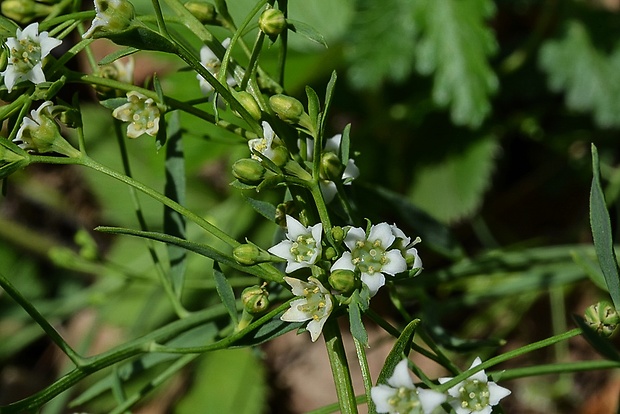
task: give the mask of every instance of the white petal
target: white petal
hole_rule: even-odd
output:
[[[487,385],[490,393],[489,400],[490,405],[494,406],[498,404],[501,399],[511,394],[511,392],[509,389],[502,387],[498,385],[494,382],[488,382]]]
[[[331,181],[327,180],[321,180],[319,183],[321,191],[322,194],[326,204],[329,204],[335,197],[337,193],[337,188],[335,183]]]
[[[343,182],[346,185],[350,185],[353,180],[358,177],[359,177],[360,172],[353,159],[349,159],[347,163],[344,171],[342,176]]]
[[[381,273],[377,273],[370,275],[366,273],[362,273],[361,278],[362,282],[367,285],[369,289],[372,297],[373,297],[377,292],[385,283],[385,276]]]
[[[267,148],[270,148],[273,141],[275,135],[274,131],[268,122],[264,121],[263,121],[261,125],[262,125],[263,133],[265,140],[266,138],[267,144]]]
[[[290,277],[284,277],[284,280],[291,286],[293,295],[298,296],[303,296],[304,294],[304,290],[308,285],[308,283],[302,281],[296,278]]]
[[[42,64],[43,63],[39,62],[28,72],[27,79],[29,80],[33,83],[35,84],[39,84],[46,81],[45,75],[44,74],[42,70]]]
[[[382,247],[386,249],[391,246],[395,239],[390,227],[387,223],[380,223],[371,227],[368,239],[371,243],[377,240],[381,242]]]
[[[292,242],[288,240],[284,240],[268,249],[268,252],[274,255],[287,260],[295,260],[290,251],[292,244]]]
[[[312,315],[309,314],[300,310],[299,306],[307,303],[307,301],[304,297],[299,299],[295,300],[290,303],[290,308],[279,318],[283,321],[290,322],[303,322],[312,319]]]
[[[141,135],[145,133],[145,131],[143,128],[139,127],[134,123],[130,123],[127,127],[127,137],[132,138],[137,138],[141,136]]]
[[[354,250],[356,246],[356,242],[361,241],[365,241],[366,239],[365,231],[361,228],[356,227],[352,227],[348,229],[346,236],[344,240],[345,245],[350,249],[348,250]],[[387,247],[389,246],[384,246]]]
[[[414,384],[409,374],[409,371],[407,363],[407,359],[402,359],[395,367],[392,375],[387,381],[389,385],[395,388],[405,387],[411,389],[415,388]]]
[[[409,256],[413,256],[415,257],[414,262],[412,266],[412,270],[417,268],[421,269],[423,266],[422,260],[419,256],[416,248],[411,248],[406,251],[406,254],[409,258]]]
[[[312,266],[312,264],[304,261],[300,262],[293,260],[287,260],[287,265],[285,269],[285,273],[291,273],[299,269],[306,267],[308,267],[308,268]]]
[[[316,242],[318,251],[320,248],[321,241],[322,235],[322,231],[323,227],[321,221],[313,226],[309,229],[311,232],[313,238]]]
[[[41,50],[41,60],[45,57],[50,54],[51,50],[61,45],[62,44],[62,40],[51,37],[49,37],[48,32],[42,32],[39,37]]]
[[[380,384],[376,386],[371,388],[371,396],[372,400],[375,404],[377,413],[389,413],[393,407],[389,404],[388,400],[397,392],[397,390],[388,386],[383,384]]]
[[[350,252],[344,252],[342,256],[332,265],[330,271],[341,269],[353,271],[355,270],[355,267],[352,262],[352,256]]]
[[[17,28],[17,38],[21,40],[27,38],[31,39],[35,39],[38,34],[38,23],[36,22],[32,23],[25,28],[21,32],[19,28],[18,30]]]
[[[312,342],[314,342],[317,340],[321,333],[324,325],[327,320],[327,317],[324,317],[317,320],[313,319],[307,324],[306,328],[310,334]]]
[[[456,403],[451,404],[454,409],[456,414],[471,414],[472,412],[470,409],[461,407],[458,402],[454,402]],[[478,414],[482,414],[481,410],[475,413]]]
[[[231,38],[227,38],[223,40],[222,43],[221,43],[224,48],[227,49],[229,48],[231,42]]]
[[[205,45],[201,48],[200,53],[200,60],[203,65],[205,67],[213,61],[219,61],[218,57],[215,54],[209,47]]]
[[[11,91],[15,85],[20,79],[21,78],[21,74],[17,72],[16,68],[12,65],[8,65],[5,71],[3,72],[4,82],[9,92],[11,92]]]
[[[418,388],[418,396],[424,412],[425,414],[429,414],[439,406],[445,402],[447,398],[445,394],[432,390]]]
[[[400,239],[403,240],[403,245],[405,245],[405,246],[409,244],[411,240],[403,231],[394,224],[395,225],[390,225],[390,228],[396,239]]]
[[[291,216],[287,215],[286,216],[287,232],[287,236],[291,241],[295,241],[299,236],[303,236],[308,234],[310,231],[297,220]]]
[[[338,134],[334,136],[325,140],[325,142],[324,151],[336,153],[338,156],[342,137],[342,134]]]
[[[393,276],[406,270],[407,266],[406,261],[398,249],[393,249],[386,252],[387,263],[383,264],[381,268],[381,272],[388,274]]]

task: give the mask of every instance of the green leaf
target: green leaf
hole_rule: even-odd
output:
[[[308,100],[308,114],[314,127],[318,128],[319,124],[320,104],[318,96],[314,90],[310,86],[306,86],[306,92]]]
[[[163,115],[159,117],[159,128],[156,137],[155,141],[157,152],[165,145],[167,138],[167,133],[166,120]],[[158,96],[159,103],[165,101],[162,87],[158,77],[154,73],[153,80],[154,88]],[[178,126],[173,129],[179,130],[180,126]]]
[[[361,307],[364,307],[364,304],[360,302],[362,301],[357,290],[351,297],[351,300],[348,307],[349,311],[350,331],[353,336],[362,346],[367,347],[368,345],[368,336],[362,320],[362,316]]]
[[[495,139],[490,135],[471,143],[460,152],[451,153],[440,163],[421,168],[417,173],[417,178],[408,193],[411,201],[437,219],[443,222],[452,222],[471,215],[480,205],[485,191],[489,185],[499,146]]]
[[[291,19],[287,19],[287,25],[288,29],[292,31],[305,37],[306,38],[327,48],[327,44],[323,35],[311,26],[303,22]]]
[[[113,110],[127,103],[128,102],[127,98],[123,97],[118,97],[120,98],[113,98],[100,101],[99,103],[106,108],[109,109]]]
[[[602,127],[620,126],[620,47],[616,47],[612,54],[608,56],[597,50],[591,43],[586,28],[575,20],[568,24],[565,38],[546,42],[540,50],[539,63],[542,69],[547,72],[549,88],[554,92],[565,92],[565,103],[568,108],[580,112],[591,112],[595,122]]]
[[[306,323],[304,322],[286,322],[281,320],[280,317],[283,313],[283,312],[274,317],[266,323],[262,324],[256,329],[246,334],[231,346],[255,346],[264,343],[291,331],[299,329]]]
[[[186,193],[185,158],[178,111],[173,111],[167,126],[168,141],[166,148],[166,157],[165,164],[166,180],[164,190],[164,194],[169,198],[176,201],[181,205],[185,205]],[[169,274],[174,290],[178,297],[181,297],[187,265],[187,249],[167,243],[167,249],[170,269]],[[163,228],[165,233],[180,238],[185,238],[186,228],[185,217],[168,207],[164,206]]]
[[[216,284],[216,290],[228,312],[235,326],[238,324],[238,314],[235,296],[232,287],[223,272],[222,272],[219,264],[215,261],[213,268],[214,279]]]
[[[107,55],[102,59],[98,63],[98,65],[102,66],[110,64],[119,59],[133,54],[140,50],[132,47],[125,47]]]
[[[340,148],[340,158],[343,165],[347,164],[350,158],[350,135],[351,125],[349,122],[345,127],[342,133]]]
[[[258,200],[248,197],[244,195],[245,200],[251,205],[254,210],[264,217],[273,222],[275,222],[276,211],[276,207],[272,204],[267,202]]]
[[[416,50],[416,68],[421,74],[434,75],[433,101],[440,106],[449,106],[453,122],[458,125],[479,126],[491,110],[489,98],[498,88],[498,80],[486,58],[496,51],[497,46],[492,30],[484,21],[494,16],[495,6],[491,0],[423,0],[409,3],[413,6],[414,19],[421,34],[417,47],[409,48]]]
[[[582,317],[574,315],[574,319],[581,330],[583,336],[594,349],[602,356],[607,359],[614,361],[620,361],[620,355],[615,347],[608,339],[601,336],[588,325]]]
[[[410,350],[416,328],[420,322],[420,319],[415,319],[409,323],[402,332],[386,359],[382,369],[377,380],[377,384],[383,384],[387,383],[387,379],[392,375],[395,367],[401,360],[407,356]]]
[[[593,177],[590,198],[590,219],[594,244],[601,269],[605,278],[606,284],[615,308],[620,310],[620,278],[617,261],[613,245],[613,241],[610,221],[600,180],[600,170],[598,154],[596,147],[592,144],[592,155]]]

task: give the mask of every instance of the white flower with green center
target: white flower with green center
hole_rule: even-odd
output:
[[[218,76],[221,66],[221,61],[209,47],[205,45],[200,50],[201,63],[214,77]],[[214,87],[204,78],[198,73],[197,78],[199,82],[201,90],[207,96],[214,92]],[[232,87],[236,85],[236,81],[232,75],[228,74],[227,77],[227,84]],[[232,39],[227,38],[222,42],[222,46],[227,50]]]
[[[49,36],[47,31],[38,33],[38,23],[32,23],[22,30],[18,28],[16,32],[16,37],[11,37],[6,40],[6,45],[9,51],[9,55],[6,69],[1,73],[4,79],[4,83],[10,93],[17,83],[21,81],[28,80],[35,84],[44,83],[46,79],[42,69],[43,59],[50,54],[51,50],[60,45],[63,41]]]
[[[248,141],[248,145],[252,153],[251,157],[259,161],[261,160],[261,157],[255,154],[254,152],[257,152],[263,155],[272,160],[273,160],[276,154],[273,147],[280,145],[280,141],[273,129],[268,122],[264,121],[262,122],[263,134],[263,138],[258,138],[252,139]]]
[[[306,327],[311,336],[311,340],[315,342],[321,333],[323,327],[333,308],[333,301],[332,296],[326,288],[314,277],[309,277],[307,283],[298,279],[284,276],[284,280],[292,287],[292,293],[299,298],[294,300],[290,303],[290,308],[282,315],[280,319],[287,322],[302,322],[309,321]]]
[[[371,397],[376,407],[377,413],[401,414],[429,414],[445,401],[447,397],[443,394],[437,391],[419,388],[415,386],[408,372],[407,361],[405,358],[397,364],[392,375],[386,382],[390,385],[380,384],[371,388]]]
[[[159,128],[160,111],[154,100],[136,91],[131,91],[127,93],[127,103],[114,109],[112,115],[119,120],[130,123],[127,128],[127,136],[130,138],[136,138],[145,133],[151,136],[156,136],[158,132]]]
[[[399,249],[406,260],[407,264],[407,268],[413,271],[411,276],[417,275],[422,269],[422,261],[419,256],[417,250],[414,246],[422,241],[419,237],[412,241],[410,237],[406,236],[404,232],[395,225],[390,225],[392,232],[396,238],[394,245],[394,247]]]
[[[287,233],[286,235],[287,239],[268,249],[269,252],[279,257],[287,260],[286,273],[290,273],[304,267],[310,267],[320,258],[321,250],[322,222],[310,227],[305,227],[293,217],[286,215]]]
[[[489,381],[483,369],[448,390],[448,394],[452,397],[449,401],[457,414],[471,414],[469,413],[490,414],[492,411],[492,407],[498,404],[501,399],[511,394],[511,391],[494,383]],[[478,356],[472,364],[470,369],[481,364],[481,360]],[[439,383],[444,384],[453,378],[439,378]]]
[[[354,227],[348,229],[344,242],[350,251],[345,253],[332,265],[331,270],[343,269],[360,272],[362,281],[369,289],[372,296],[376,294],[380,287],[385,284],[385,274],[393,276],[406,270],[408,265],[400,250],[391,247],[396,238],[387,222],[371,226],[368,236],[363,229]]]

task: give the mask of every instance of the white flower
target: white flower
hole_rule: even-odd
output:
[[[39,84],[46,81],[46,79],[42,69],[43,59],[50,54],[51,50],[60,45],[63,41],[49,36],[47,31],[38,33],[38,23],[32,23],[26,27],[23,31],[18,28],[16,32],[16,37],[11,37],[6,40],[6,45],[9,50],[9,56],[6,69],[1,73],[4,78],[4,83],[10,93],[14,87],[19,81],[28,80],[35,84]]]
[[[287,230],[286,239],[267,250],[277,256],[287,260],[286,273],[290,273],[298,269],[305,267],[309,267],[315,263],[320,256],[321,250],[322,222],[310,227],[305,227],[293,217],[286,215]]]
[[[309,277],[308,282],[304,282],[298,279],[284,276],[284,280],[292,287],[292,293],[300,298],[292,301],[288,310],[282,315],[280,319],[287,322],[301,322],[310,321],[306,328],[310,333],[312,342],[316,341],[321,333],[323,327],[333,308],[333,302],[332,297],[328,290],[314,277]]]
[[[422,261],[419,256],[417,250],[414,246],[422,240],[418,237],[412,242],[410,237],[406,236],[404,232],[395,225],[390,225],[392,232],[396,238],[394,245],[394,247],[399,249],[406,260],[408,269],[412,269],[413,273],[411,276],[417,275],[422,269]]]
[[[130,123],[127,128],[127,136],[131,138],[136,138],[145,133],[151,136],[156,136],[158,132],[159,128],[160,111],[155,102],[152,98],[148,98],[144,95],[135,91],[131,91],[127,93],[127,103],[114,109],[112,115],[119,120]]]
[[[372,226],[367,237],[363,229],[354,227],[348,229],[344,242],[350,251],[343,254],[331,267],[331,271],[339,269],[356,270],[360,272],[362,281],[369,289],[372,296],[376,294],[379,288],[385,284],[384,274],[393,276],[407,269],[407,263],[400,250],[396,249],[390,249],[396,238],[387,222]]]
[[[389,385],[381,384],[371,388],[371,398],[375,404],[377,413],[402,414],[430,414],[433,410],[446,401],[446,396],[440,392],[416,387],[408,373],[407,360],[403,359],[396,366],[392,375],[387,381]]]
[[[128,0],[95,0],[94,3],[96,14],[87,32],[82,36],[84,39],[92,37],[100,37],[109,33],[117,33],[129,27],[132,21],[135,17],[135,11],[133,6]]]
[[[201,63],[211,74],[217,77],[221,66],[221,61],[213,52],[209,47],[205,45],[200,50]],[[199,73],[197,76],[203,94],[210,95],[214,90],[213,86],[208,82]],[[236,81],[232,75],[228,74],[227,79],[227,84],[232,87],[236,85]],[[226,49],[230,46],[231,39],[227,38],[222,42],[222,46]]]
[[[276,135],[269,123],[265,121],[262,122],[263,134],[263,138],[258,138],[252,139],[248,141],[248,145],[251,151],[260,153],[261,154],[272,160],[274,160],[275,153],[274,148],[280,144],[280,139]],[[259,161],[261,160],[261,157],[253,153],[252,152],[251,157]]]
[[[492,412],[492,407],[498,404],[501,399],[511,394],[511,391],[492,382],[489,382],[484,370],[476,373],[448,390],[448,394],[452,397],[449,401],[457,414],[468,414],[472,413],[489,414]],[[481,364],[481,360],[478,356],[472,364],[470,369]],[[439,378],[439,383],[444,384],[453,378]]]

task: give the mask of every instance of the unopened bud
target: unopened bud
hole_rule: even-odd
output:
[[[601,301],[588,307],[585,312],[585,319],[586,323],[600,335],[606,337],[612,336],[620,322],[620,317],[612,304],[607,301]]]
[[[248,158],[246,159],[241,159],[235,162],[232,167],[232,171],[233,175],[240,181],[247,184],[255,184],[261,181],[264,176],[266,171],[259,161],[254,159]]]
[[[236,261],[240,264],[249,266],[264,262],[271,261],[271,255],[267,252],[263,250],[258,248],[256,245],[247,243],[249,244],[242,244],[238,246],[233,249],[233,256]]]
[[[320,177],[323,179],[333,181],[339,180],[341,179],[344,168],[339,157],[335,153],[331,152],[326,152],[321,155],[320,168]]]
[[[328,279],[329,284],[333,289],[337,291],[345,294],[350,292],[354,289],[356,284],[355,275],[353,271],[345,269],[337,269],[331,273]]]
[[[281,94],[277,94],[269,97],[269,104],[272,109],[277,115],[281,119],[285,122],[292,124],[297,124],[300,120],[304,112],[305,114],[303,104],[298,100],[289,96]]]
[[[127,0],[94,0],[96,15],[89,28],[82,38],[95,38],[104,37],[111,34],[119,33],[130,27],[135,17],[135,10],[133,4]]]
[[[0,7],[3,15],[21,24],[26,24],[40,17],[49,15],[52,10],[52,6],[30,0],[4,0]]]
[[[252,117],[254,119],[258,121],[262,118],[262,113],[259,106],[253,96],[249,93],[245,91],[234,92],[234,96]]]
[[[288,150],[285,146],[282,145],[272,146],[273,155],[270,158],[276,166],[281,167],[287,164],[287,163],[290,158],[290,154]]]
[[[244,310],[253,315],[262,313],[268,308],[270,303],[269,298],[269,294],[265,288],[257,285],[251,286],[243,290],[241,297],[244,308]]]
[[[286,27],[287,23],[283,12],[277,9],[270,8],[264,11],[259,18],[258,24],[261,31],[273,38],[281,33]]]
[[[214,24],[218,22],[216,18],[217,14],[216,9],[214,5],[210,3],[201,1],[190,1],[184,4],[184,6],[193,16],[203,24]]]
[[[337,257],[338,253],[337,252],[333,247],[328,247],[323,253],[323,257],[328,260],[331,260]]]
[[[332,236],[335,242],[340,243],[344,240],[345,236],[345,232],[343,228],[339,226],[333,226],[331,232]]]

